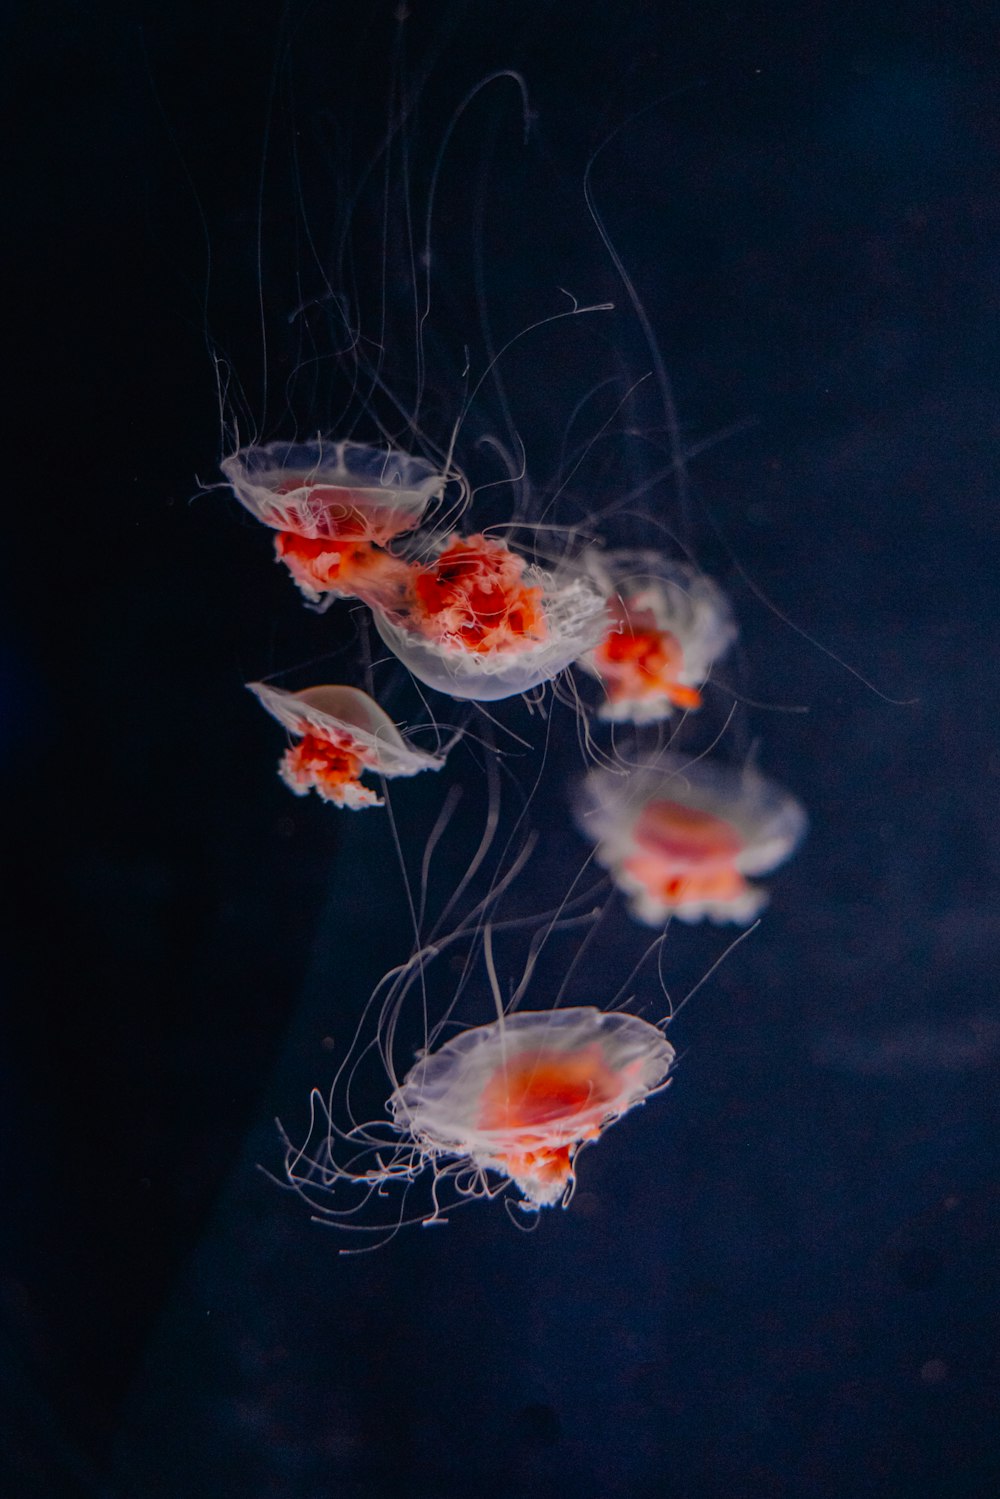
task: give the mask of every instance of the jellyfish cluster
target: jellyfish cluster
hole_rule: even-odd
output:
[[[747,927],[767,905],[768,891],[759,881],[787,859],[803,836],[807,819],[796,798],[763,775],[752,758],[737,764],[720,756],[717,742],[689,748],[689,731],[738,632],[723,588],[690,561],[653,545],[621,549],[599,531],[546,556],[511,527],[464,525],[471,489],[458,469],[384,441],[372,444],[324,437],[236,448],[221,464],[238,502],[273,533],[274,554],[310,607],[320,613],[341,599],[362,612],[432,714],[439,694],[472,726],[501,700],[522,697],[538,717],[556,700],[580,716],[581,765],[563,788],[564,825],[604,884],[616,921],[633,922],[660,940],[673,919]],[[419,1212],[400,1207],[394,1223],[440,1221],[444,1203],[504,1195],[528,1215],[572,1199],[579,1153],[615,1122],[669,1085],[675,1055],[662,1019],[646,1019],[595,994],[587,1004],[524,1005],[525,985],[505,993],[494,971],[487,911],[478,906],[465,924],[482,948],[492,1018],[425,1028],[425,1044],[400,1067],[394,1054],[400,1018],[443,941],[421,945],[368,1003],[373,1035],[356,1037],[355,1047],[380,1056],[389,1090],[382,1118],[336,1121],[332,1099],[314,1091],[312,1124],[305,1146],[288,1146],[287,1179],[328,1220],[367,1230],[364,1204],[429,1181],[429,1205]],[[429,752],[356,682],[317,682],[297,691],[258,681],[249,688],[288,737],[278,773],[293,795],[315,795],[338,811],[384,815],[388,781],[433,770],[447,784],[447,761],[464,734]],[[509,886],[520,873],[516,859],[499,884]]]

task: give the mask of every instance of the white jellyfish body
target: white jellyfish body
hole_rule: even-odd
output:
[[[223,460],[220,466],[240,502],[258,519],[278,533],[275,539],[276,556],[287,566],[300,590],[313,603],[337,597],[378,597],[385,593],[403,565],[382,550],[390,541],[419,525],[432,501],[441,497],[447,480],[431,463],[393,448],[319,439],[305,443],[273,443],[243,448]]]
[[[739,770],[665,753],[643,762],[629,774],[597,769],[586,776],[576,807],[578,827],[596,846],[596,856],[628,898],[631,913],[648,925],[662,925],[672,914],[682,920],[749,923],[768,902],[768,891],[750,884],[747,877],[771,872],[791,855],[806,831],[807,817],[799,801],[750,766]]]
[[[431,500],[441,495],[446,479],[430,462],[392,448],[319,438],[307,443],[276,442],[243,448],[223,460],[220,466],[240,502],[265,525],[312,539],[334,539],[363,532],[365,538],[382,544],[419,524]]]
[[[601,639],[608,627],[605,600],[595,582],[582,571],[568,568],[552,571],[535,566],[498,540],[478,535],[466,537],[449,536],[438,542],[433,558],[424,564],[416,563],[392,603],[373,602],[375,625],[383,641],[420,681],[455,698],[490,701],[525,692],[549,680]]]
[[[669,717],[675,709],[694,710],[701,706],[700,690],[714,666],[736,638],[737,631],[727,599],[716,583],[689,564],[672,560],[653,551],[587,551],[583,562],[608,599],[610,623],[606,636],[580,662],[603,685],[607,697],[598,712],[602,719],[649,722]]]
[[[522,1193],[528,1210],[569,1200],[576,1151],[665,1083],[675,1052],[657,1027],[624,1012],[605,1013],[592,1006],[520,1013],[463,1032],[416,1062],[388,1103],[396,1130],[417,1146],[426,1165],[460,1161],[513,1181]]]
[[[375,792],[361,783],[360,774],[370,769],[386,777],[411,776],[425,770],[440,770],[445,759],[413,748],[404,738],[390,717],[367,694],[349,686],[323,685],[292,693],[258,683],[247,684],[268,712],[298,740],[284,755],[278,769],[283,782],[298,796],[314,790],[326,801],[354,810],[383,804]]]

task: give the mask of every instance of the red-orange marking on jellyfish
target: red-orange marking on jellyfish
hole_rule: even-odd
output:
[[[654,895],[669,903],[700,900],[721,901],[732,900],[746,892],[747,885],[734,862],[744,846],[740,833],[726,820],[704,810],[665,799],[649,801],[643,808],[633,830],[633,839],[641,851],[625,860],[624,868]]]
[[[569,1179],[573,1151],[582,1142],[600,1135],[600,1123],[622,1091],[619,1080],[606,1063],[600,1048],[593,1044],[572,1055],[556,1052],[515,1056],[496,1072],[483,1091],[479,1120],[480,1129],[513,1137],[515,1144],[496,1153],[513,1178],[532,1176],[550,1183]],[[547,1143],[544,1137],[547,1126],[552,1132],[552,1143]]]
[[[628,857],[621,866],[655,898],[667,905],[708,902],[712,904],[733,902],[743,896],[749,888],[743,876],[731,865],[700,870],[690,869],[680,873],[671,871],[657,856],[641,854]]]
[[[633,838],[638,845],[681,871],[694,867],[708,868],[731,863],[743,849],[743,839],[735,827],[723,818],[702,809],[667,799],[661,798],[648,801],[643,807],[633,830]]]
[[[301,575],[319,590],[346,581],[345,575],[350,574],[352,562],[372,549],[371,543],[343,538],[308,538],[289,531],[280,531],[275,538],[276,557],[286,562],[295,577]]]
[[[678,681],[684,666],[683,649],[671,631],[658,629],[650,610],[630,611],[622,600],[617,600],[613,606],[620,628],[609,634],[594,651],[594,658],[610,701],[639,700],[658,694],[664,695],[676,706],[683,709],[698,709],[703,701],[699,691]]]
[[[479,535],[451,541],[431,568],[418,568],[412,583],[415,605],[435,634],[459,641],[471,651],[486,652],[501,647],[532,644],[546,638],[546,623],[541,604],[542,589],[523,585],[523,562],[500,543]]]
[[[373,543],[364,539],[307,538],[290,531],[280,531],[275,538],[276,556],[287,565],[295,581],[315,593],[335,589],[347,595],[356,594],[362,597],[368,592],[402,591],[409,573],[408,565],[389,555]]]
[[[307,732],[298,743],[287,750],[282,761],[282,773],[288,781],[305,790],[314,786],[332,800],[339,800],[347,786],[355,786],[373,800],[375,795],[361,785],[359,778],[364,764],[358,754],[353,752],[345,735],[345,742],[339,745],[326,738]]]

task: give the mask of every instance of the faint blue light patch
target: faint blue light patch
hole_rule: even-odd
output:
[[[842,139],[875,161],[899,165],[911,163],[924,167],[950,148],[955,138],[955,86],[936,71],[930,58],[917,56],[874,62],[867,66],[845,102],[836,130]]]
[[[913,1073],[958,1073],[985,1066],[1000,1055],[1000,1020],[986,1014],[978,1014],[962,1020],[937,1023],[922,1021],[866,1032],[830,1031],[819,1037],[811,1049],[812,1059],[819,1065],[862,1076],[885,1077]]]

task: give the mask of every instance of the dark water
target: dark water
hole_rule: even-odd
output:
[[[2,1098],[5,1188],[0,1327],[3,1495],[455,1499],[571,1493],[592,1499],[994,1495],[998,1472],[997,886],[997,139],[996,8],[899,7],[414,7],[402,50],[387,6],[54,7],[8,23],[8,520],[1,652],[10,933]],[[351,612],[304,616],[258,533],[220,492],[191,496],[213,478],[221,440],[205,328],[232,359],[258,421],[267,367],[269,437],[345,401],[335,360],[304,367],[301,319],[362,170],[405,100],[413,200],[422,214],[436,148],[466,91],[502,66],[524,75],[534,123],[522,149],[515,91],[470,109],[441,174],[431,409],[455,402],[467,342],[481,360],[486,308],[495,344],[563,303],[616,301],[615,317],[523,341],[503,371],[533,474],[552,476],[579,396],[610,371],[623,391],[651,357],[583,202],[584,168],[598,146],[592,187],[663,351],[689,446],[728,431],[691,465],[691,502],[669,520],[732,591],[744,633],[733,680],[744,697],[808,713],[740,706],[730,735],[807,802],[813,827],[761,926],[707,982],[670,1032],[683,1057],[673,1089],[582,1157],[577,1200],[526,1236],[488,1203],[355,1258],[254,1168],[281,1166],[273,1115],[302,1127],[308,1087],[327,1081],[332,1037],[412,940],[388,824],[291,801],[271,774],[276,739],[240,684],[318,654],[355,660]],[[539,909],[580,865],[557,785],[579,762],[566,714],[531,818],[542,839],[519,898]],[[573,1000],[599,1000],[622,984],[643,938],[614,905]],[[725,941],[701,930],[671,934],[664,968],[676,996],[706,973]],[[394,801],[405,848],[419,848],[442,794],[441,782],[405,784]],[[435,877],[447,887],[476,825],[473,755],[455,762],[470,791]],[[469,443],[505,425],[493,386],[469,415]],[[406,262],[398,247],[355,267],[363,291]],[[262,286],[270,344],[259,354],[256,288]],[[395,284],[388,335],[408,336]],[[542,981],[556,984],[567,948],[554,951]],[[653,424],[645,388],[629,414]],[[650,471],[638,442],[624,465]]]

